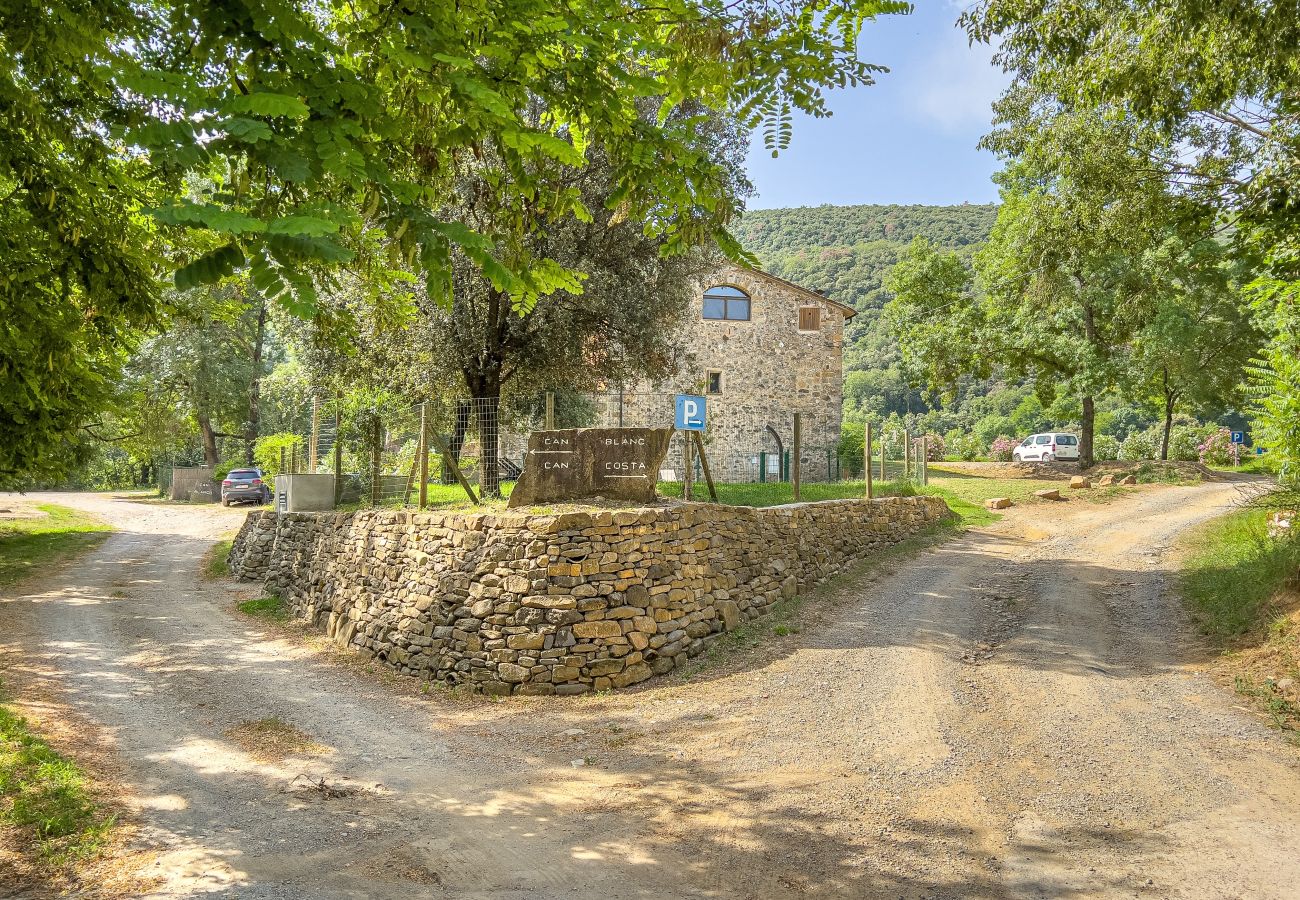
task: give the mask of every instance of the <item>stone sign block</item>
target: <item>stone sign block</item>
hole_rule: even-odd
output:
[[[537,431],[530,435],[523,473],[511,494],[508,504],[510,508],[596,497],[638,503],[654,501],[657,475],[668,450],[673,428],[608,428]]]

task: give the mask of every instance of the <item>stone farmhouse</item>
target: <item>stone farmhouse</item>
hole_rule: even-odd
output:
[[[827,479],[836,473],[835,451],[842,419],[842,351],[845,322],[855,314],[853,308],[765,272],[729,263],[703,277],[678,343],[685,353],[677,375],[663,382],[630,384],[600,397],[602,426],[664,426],[672,423],[676,393],[704,394],[708,399],[707,454],[715,480],[737,482],[788,480],[796,411],[801,414],[801,477],[810,481]],[[666,473],[680,478],[683,455],[678,434],[665,464]]]

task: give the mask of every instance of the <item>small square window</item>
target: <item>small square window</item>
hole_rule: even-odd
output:
[[[722,393],[722,373],[719,371],[711,371],[707,373],[706,390],[706,394],[718,394]]]
[[[820,330],[820,323],[821,309],[817,307],[802,307],[799,311],[799,331],[804,332],[814,332]]]

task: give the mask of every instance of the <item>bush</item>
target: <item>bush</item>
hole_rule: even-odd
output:
[[[837,452],[842,476],[852,478],[862,477],[865,463],[864,456],[864,424],[847,422],[842,425],[841,432],[837,446]]]
[[[1241,446],[1231,442],[1231,431],[1226,428],[1218,428],[1206,436],[1198,448],[1199,459],[1202,463],[1212,465],[1239,465]]]
[[[1158,446],[1155,440],[1149,432],[1135,431],[1127,436],[1119,447],[1118,458],[1125,461],[1145,460],[1154,459],[1158,452]]]
[[[944,438],[936,434],[931,433],[926,435],[925,453],[927,461],[932,462],[939,461],[943,461],[947,452]],[[919,457],[921,445],[919,438],[916,444],[916,452]]]
[[[985,444],[976,435],[963,433],[955,430],[946,437],[946,442],[949,452],[964,461],[972,461],[985,455],[986,451]]]
[[[1188,425],[1177,425],[1172,428],[1170,436],[1168,459],[1174,461],[1195,461],[1199,460],[1200,446],[1206,435],[1203,429]]]
[[[1111,461],[1119,459],[1121,444],[1115,437],[1108,435],[1096,435],[1094,439],[1094,460],[1099,461]]]
[[[1001,435],[992,442],[989,452],[990,458],[995,461],[1001,461],[1006,462],[1011,461],[1013,452],[1018,443],[1015,439],[1005,435]]]

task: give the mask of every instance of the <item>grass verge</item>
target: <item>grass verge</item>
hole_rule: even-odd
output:
[[[1261,633],[1276,617],[1278,609],[1275,599],[1279,592],[1300,573],[1300,540],[1274,541],[1267,534],[1268,517],[1275,507],[1271,503],[1253,505],[1213,520],[1192,531],[1183,541],[1189,549],[1184,565],[1181,580],[1183,593],[1195,622],[1206,635],[1224,646],[1236,639]]]
[[[56,752],[32,730],[28,722],[5,704],[0,703],[0,825],[16,830],[18,850],[40,866],[57,868],[93,856],[106,846],[115,818],[100,811],[90,794],[87,777],[75,763]]]
[[[233,545],[233,538],[218,542],[210,548],[205,557],[201,569],[201,576],[208,580],[212,580],[229,576],[230,572],[227,559]]]
[[[1300,537],[1271,538],[1268,531],[1269,515],[1280,507],[1300,508],[1300,493],[1273,495],[1203,525],[1183,537],[1185,556],[1180,582],[1181,592],[1194,623],[1223,653],[1217,667],[1219,675],[1231,682],[1238,693],[1253,700],[1274,726],[1286,732],[1291,742],[1300,744]]]
[[[94,517],[80,511],[53,504],[40,504],[35,507],[36,515],[0,520],[0,584],[8,584],[19,580],[34,572],[93,547],[103,540],[112,527]]]
[[[282,598],[272,595],[239,603],[236,609],[247,615],[276,622],[284,622],[288,620],[289,614],[287,605]]]

